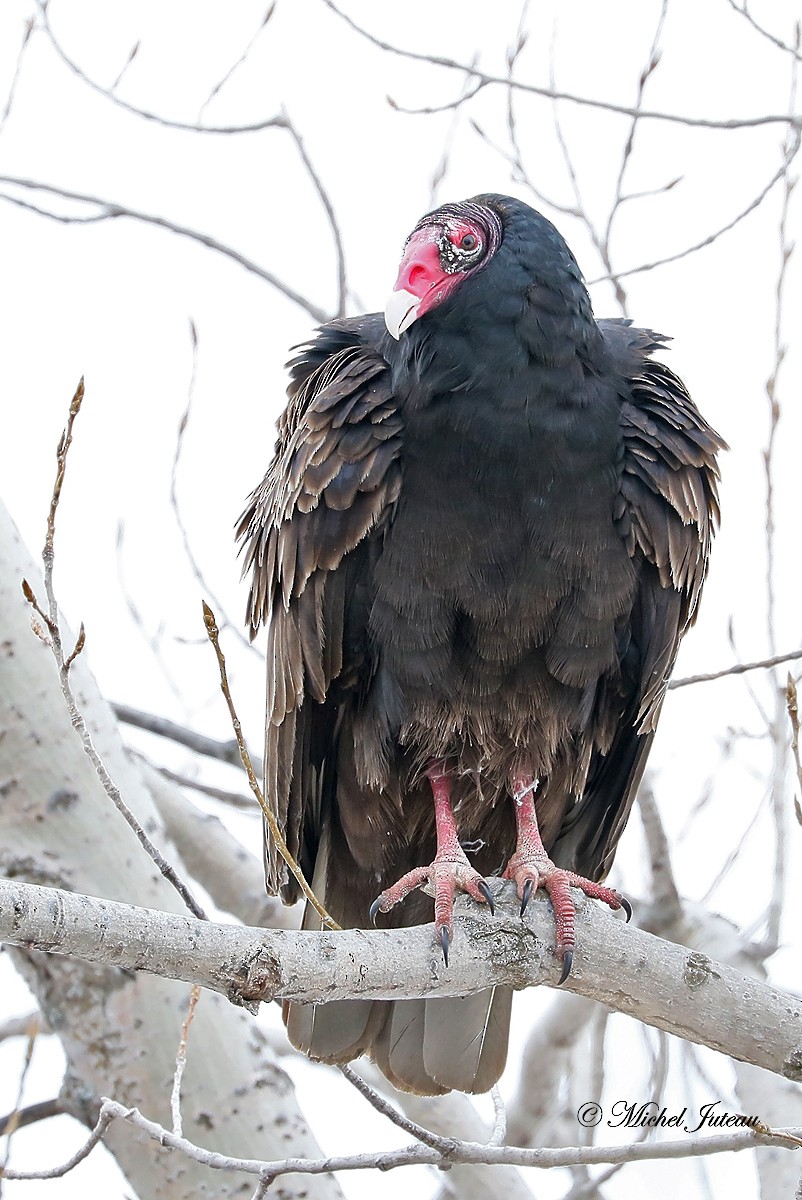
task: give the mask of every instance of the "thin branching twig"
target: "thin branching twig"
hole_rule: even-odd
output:
[[[287,299],[301,308],[317,323],[325,322],[332,315],[308,299],[273,274],[233,248],[211,236],[156,215],[145,213],[127,206],[95,196],[17,176],[1,175],[0,184],[29,191],[42,192],[47,195],[79,204],[95,206],[101,211],[85,216],[60,213],[40,207],[27,200],[5,192],[0,193],[0,199],[64,224],[102,222],[121,218],[128,219],[167,230],[179,236],[193,241],[230,259],[270,285]]]
[[[112,702],[111,707],[117,719],[121,722],[171,740],[197,753],[224,763],[239,767],[241,763],[239,746],[236,739],[222,741],[209,737],[169,719],[139,710],[128,705]],[[262,773],[262,766],[259,758],[251,753],[250,758],[258,774]]]
[[[340,317],[345,316],[348,291],[345,250],[339,223],[332,200],[311,160],[300,133],[290,119],[286,112],[282,112],[284,127],[290,136],[297,150],[300,159],[324,210],[330,230],[335,251],[337,275],[337,302],[335,316]]]
[[[414,61],[459,72],[486,86],[513,87],[520,91],[553,100],[564,101],[626,117],[661,121],[696,128],[729,130],[751,128],[774,124],[797,126],[802,125],[802,114],[794,112],[759,114],[751,117],[724,119],[690,116],[685,114],[637,108],[516,79],[511,83],[507,76],[488,73],[469,63],[461,63],[447,56],[429,54],[406,49],[390,43],[366,30],[331,0],[323,0],[324,4],[350,28],[361,37],[382,51]],[[411,113],[423,113],[426,109],[405,109]]]
[[[172,1132],[180,1138],[183,1134],[183,1128],[181,1112],[181,1087],[187,1059],[186,1055],[189,1032],[201,994],[200,985],[192,985],[186,1014],[182,1024],[181,1033],[176,1058],[171,1094]]]
[[[10,1136],[13,1131],[21,1129],[56,1116],[65,1115],[66,1110],[60,1098],[56,1097],[47,1100],[16,1108],[10,1113],[0,1117],[0,1136]],[[0,1166],[0,1180],[4,1171]]]
[[[273,116],[252,122],[235,125],[205,125],[168,118],[157,112],[134,105],[117,95],[115,90],[120,77],[108,88],[92,78],[68,55],[55,35],[50,24],[48,12],[49,6],[48,0],[37,0],[42,27],[54,51],[63,64],[84,84],[103,98],[132,115],[161,126],[186,132],[204,134],[232,135],[254,133],[270,128],[283,128],[282,116]],[[125,66],[130,65],[132,54]]]
[[[274,1179],[286,1174],[318,1175],[347,1170],[388,1170],[415,1164],[445,1167],[458,1163],[506,1164],[548,1169],[567,1166],[669,1160],[756,1149],[765,1146],[795,1149],[802,1145],[802,1130],[761,1127],[755,1133],[747,1129],[731,1133],[661,1142],[551,1149],[510,1147],[447,1139],[448,1149],[442,1151],[420,1142],[396,1150],[314,1158],[290,1158],[270,1162],[236,1157],[206,1149],[173,1134],[163,1126],[147,1118],[135,1108],[127,1107],[104,1097],[98,1121],[87,1142],[66,1164],[47,1170],[5,1172],[9,1180],[49,1179],[62,1177],[85,1159],[102,1138],[112,1121],[119,1119],[128,1122],[165,1150],[178,1152],[190,1160],[222,1172],[236,1172]]]
[[[9,1162],[11,1151],[13,1134],[22,1126],[22,1101],[39,1031],[39,1022],[34,1018],[31,1022],[27,1035],[27,1042],[19,1078],[16,1100],[12,1112],[5,1117],[0,1125],[0,1132],[7,1138],[3,1161],[0,1167],[0,1180]]]
[[[35,27],[34,18],[29,18],[25,23],[22,39],[14,71],[7,95],[6,102],[0,115],[0,133],[2,133],[10,115],[16,93],[17,86],[20,78],[23,60]]]
[[[200,919],[206,919],[206,915],[184,882],[151,840],[139,821],[125,802],[119,789],[110,776],[96,748],[70,683],[70,669],[84,644],[83,625],[74,649],[66,656],[64,652],[59,620],[59,609],[54,586],[55,540],[56,517],[65,475],[69,450],[72,443],[74,423],[80,411],[84,395],[84,382],[82,378],[71,401],[67,424],[57,449],[57,469],[48,516],[45,543],[42,555],[44,566],[44,583],[47,600],[47,610],[42,608],[29,582],[23,579],[22,588],[26,599],[47,628],[46,640],[56,660],[61,688],[71,723],[76,732],[105,792],[137,837],[140,843],[166,880],[174,887],[191,913]]]
[[[802,660],[802,650],[795,650],[786,653],[773,656],[765,659],[739,664],[710,673],[703,673],[671,680],[667,689],[671,690],[700,683],[713,681],[758,670],[766,670],[793,661]]]
[[[195,580],[202,592],[210,597],[216,611],[224,611],[222,603],[210,585],[196,558],[178,499],[177,480],[186,433],[192,411],[197,374],[198,352],[199,347],[197,329],[191,318],[189,323],[192,357],[186,404],[177,427],[174,452],[170,478],[170,504],[180,535],[185,556]],[[226,615],[220,628],[229,629],[243,647],[263,661],[263,655],[237,624]]]
[[[198,124],[201,125],[202,116],[205,110],[240,68],[244,65],[261,35],[273,17],[276,7],[276,0],[272,0],[258,26],[240,55],[228,69],[222,77],[211,89],[206,99],[200,107],[198,115]]]
[[[251,789],[259,804],[270,832],[280,853],[299,885],[304,895],[328,928],[336,930],[342,928],[330,915],[311,889],[299,865],[289,850],[275,815],[268,804],[256,776],[233,701],[228,680],[225,658],[219,643],[219,632],[214,613],[204,601],[203,614],[206,630],[217,657],[222,691],[226,702],[240,755]]]
[[[800,790],[799,795],[794,797],[794,807],[797,820],[802,826],[802,760],[800,756],[800,727],[797,686],[790,672],[787,677],[786,690],[786,703],[792,731],[791,748],[795,766],[797,779]]]
[[[356,1072],[348,1066],[340,1064],[338,1069],[348,1081],[371,1105],[375,1110],[385,1116],[394,1124],[424,1144],[446,1155],[450,1152],[455,1143],[454,1139],[446,1138],[434,1133],[408,1118],[380,1095]]]

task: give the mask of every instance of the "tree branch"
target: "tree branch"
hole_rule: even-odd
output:
[[[730,676],[742,674],[756,670],[768,669],[785,663],[802,659],[802,649],[768,658],[763,660],[734,665],[715,672],[695,675],[671,680],[668,685],[668,689],[671,690],[703,682],[713,681]]]
[[[235,738],[225,741],[211,738],[163,717],[142,711],[121,703],[112,703],[111,707],[117,719],[122,722],[176,742],[197,753],[240,768],[242,764],[238,744]],[[255,756],[251,754],[251,760],[258,775],[262,773],[261,761]]]
[[[229,926],[7,880],[0,882],[0,938],[15,944],[199,984],[242,1004],[276,998],[305,1002],[355,998],[389,999],[471,994],[500,982],[517,989],[542,984],[554,986],[561,970],[553,952],[553,913],[546,897],[536,898],[521,921],[513,888],[499,880],[491,881],[498,911],[494,917],[459,899],[455,951],[446,969],[427,925],[398,930],[324,932],[269,930]],[[622,923],[573,891],[577,907],[577,958],[566,988],[669,1032],[802,1082],[802,1001],[706,957]]]
[[[485,86],[496,85],[555,100],[561,100],[631,118],[662,121],[697,128],[728,130],[759,127],[770,124],[780,124],[798,127],[802,124],[802,115],[794,112],[765,114],[745,118],[715,119],[632,107],[522,81],[501,75],[490,74],[469,63],[461,63],[448,57],[407,50],[387,42],[361,27],[330,0],[323,0],[324,4],[356,33],[380,50],[411,60],[450,70],[455,70],[480,82]],[[426,113],[425,109],[403,109],[408,113]]]
[[[66,1111],[60,1099],[57,1097],[52,1099],[35,1103],[15,1110],[4,1116],[0,1116],[0,1136],[5,1136],[11,1128],[17,1130],[49,1118],[60,1115],[64,1115]]]
[[[194,133],[227,135],[258,132],[267,128],[285,128],[282,116],[273,116],[250,123],[237,125],[207,125],[170,119],[154,111],[141,108],[126,101],[116,94],[114,90],[120,80],[119,76],[111,88],[105,87],[92,78],[68,55],[54,35],[48,19],[48,0],[38,0],[38,6],[43,29],[53,50],[63,64],[88,87],[113,104],[132,115],[164,127]],[[267,21],[263,21],[259,33]]]
[[[162,1148],[179,1152],[189,1159],[214,1170],[254,1175],[269,1181],[286,1174],[316,1175],[344,1170],[389,1169],[416,1164],[450,1167],[454,1163],[512,1164],[548,1169],[558,1167],[682,1158],[753,1149],[759,1146],[798,1148],[800,1141],[797,1130],[771,1130],[766,1127],[707,1137],[693,1137],[670,1142],[578,1147],[559,1149],[529,1149],[456,1140],[445,1152],[419,1142],[397,1150],[313,1159],[296,1157],[270,1162],[257,1159],[237,1158],[208,1150],[172,1133],[134,1108],[127,1108],[111,1099],[103,1099],[99,1121],[85,1146],[64,1166],[44,1171],[6,1171],[8,1180],[59,1178],[88,1155],[115,1119],[126,1121],[146,1134]]]
[[[99,206],[101,212],[86,216],[72,216],[55,213],[1,192],[0,198],[30,209],[38,214],[65,223],[112,220],[118,218],[127,218],[164,229],[177,235],[194,241],[234,261],[269,284],[287,299],[301,307],[315,322],[322,323],[330,319],[330,314],[296,291],[276,276],[231,247],[208,235],[158,216],[142,212],[98,197],[43,183],[39,181],[12,176],[0,176],[0,183],[30,191],[43,192],[48,195],[77,203]]]

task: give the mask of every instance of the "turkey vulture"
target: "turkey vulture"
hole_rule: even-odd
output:
[[[434,889],[436,933],[447,959],[455,888],[493,906],[484,877],[499,873],[514,881],[524,910],[533,888],[544,885],[552,898],[564,979],[570,970],[574,940],[571,884],[617,908],[627,902],[603,885],[641,778],[680,639],[694,618],[718,515],[716,453],[724,444],[698,412],[681,381],[652,355],[666,339],[623,320],[595,320],[576,260],[551,222],[516,198],[487,194],[429,212],[410,234],[387,312],[326,323],[290,363],[291,380],[273,460],[240,520],[246,569],[253,573],[247,614],[252,633],[268,625],[265,795],[317,896],[342,926],[364,927],[371,906],[395,926],[431,921],[432,901],[418,887]],[[500,986],[467,998],[290,1005],[285,1015],[291,1040],[315,1059],[338,1063],[368,1051],[393,1084],[422,1093],[488,1090],[505,1066],[511,992]],[[299,889],[268,837],[265,854],[268,888],[294,903]],[[308,907],[304,927],[321,928]]]

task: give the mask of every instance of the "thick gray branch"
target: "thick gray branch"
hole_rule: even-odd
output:
[[[537,897],[521,922],[511,888],[496,880],[497,913],[494,918],[462,901],[458,905],[454,950],[446,969],[427,926],[391,931],[354,930],[332,933],[257,929],[223,925],[8,880],[0,882],[0,940],[199,984],[242,1002],[279,998],[307,1002],[333,999],[465,995],[500,981],[518,989],[539,984],[555,985],[560,970],[552,951],[553,919],[548,899]],[[666,1031],[794,1080],[802,1081],[802,1001],[687,949],[621,923],[576,893],[578,946],[569,989]]]

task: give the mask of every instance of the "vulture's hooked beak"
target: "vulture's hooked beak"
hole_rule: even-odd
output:
[[[414,233],[408,241],[395,286],[387,302],[384,315],[387,329],[396,340],[425,312],[434,306],[444,296],[437,290],[438,286],[449,279],[440,262],[439,246],[441,231],[437,226],[430,226]]]
[[[411,326],[417,318],[421,299],[409,291],[402,288],[392,292],[387,302],[384,312],[386,326],[391,335],[398,340],[403,332]]]

